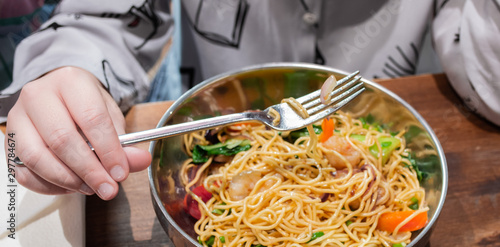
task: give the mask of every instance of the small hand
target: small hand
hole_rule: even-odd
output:
[[[151,157],[147,151],[132,147],[122,147],[117,136],[125,133],[124,129],[125,121],[122,113],[113,99],[94,75],[82,69],[73,67],[63,67],[50,72],[24,86],[18,100],[9,113],[7,121],[7,133],[15,133],[16,153],[25,165],[16,167],[16,179],[22,185],[34,191],[45,194],[61,194],[79,192],[88,195],[96,193],[102,199],[109,200],[115,197],[118,191],[118,182],[125,180],[130,172],[135,172],[145,169],[151,161]],[[95,149],[95,153],[87,146],[86,138]]]

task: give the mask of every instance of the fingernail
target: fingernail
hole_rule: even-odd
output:
[[[110,170],[110,174],[112,178],[116,181],[121,181],[125,176],[125,172],[121,166],[120,165],[116,165]]]
[[[98,195],[103,199],[107,200],[110,199],[113,194],[113,186],[112,186],[108,183],[102,183],[99,187],[97,191]]]
[[[84,183],[83,183],[80,188],[79,192],[80,192],[86,195],[90,195],[94,194],[94,192],[89,186]]]

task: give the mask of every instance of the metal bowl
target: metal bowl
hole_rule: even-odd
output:
[[[253,109],[263,109],[280,101],[286,97],[297,97],[318,89],[329,75],[334,74],[338,80],[349,73],[328,67],[299,63],[273,63],[250,67],[216,76],[205,81],[188,91],[171,106],[156,127],[189,121],[196,119]],[[429,174],[422,184],[426,191],[426,198],[429,208],[429,221],[426,227],[413,235],[413,240],[409,246],[425,246],[444,203],[448,181],[446,160],[441,146],[434,133],[422,117],[407,103],[390,91],[371,81],[364,80],[367,90],[359,97],[342,109],[360,117],[370,114],[376,119],[386,123],[391,123],[394,130],[407,129],[407,145],[415,154],[420,168]],[[158,219],[166,232],[176,246],[199,246],[194,229],[194,220],[183,209],[184,188],[179,181],[179,171],[183,161],[188,158],[182,147],[182,136],[151,142],[150,149],[153,159],[148,171],[153,202]]]

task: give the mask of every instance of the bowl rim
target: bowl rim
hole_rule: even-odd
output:
[[[177,108],[187,99],[196,92],[209,85],[211,82],[221,80],[239,74],[262,69],[277,69],[281,68],[302,69],[310,69],[339,74],[344,75],[350,74],[342,70],[326,66],[308,63],[296,62],[275,62],[253,65],[233,70],[213,76],[203,81],[187,91],[183,94],[169,107],[160,120],[156,128],[162,127],[173,113],[173,109]],[[408,103],[391,91],[375,82],[362,78],[363,82],[385,93],[397,101],[401,104],[414,115],[416,119],[420,122],[429,135],[430,139],[436,144],[436,150],[442,163],[442,183],[441,196],[433,216],[428,222],[426,226],[420,232],[415,239],[412,240],[408,247],[412,246],[417,243],[432,230],[441,212],[446,198],[448,185],[448,174],[447,163],[444,151],[437,137],[432,129],[422,116]],[[200,244],[196,241],[181,228],[177,224],[164,208],[161,200],[156,192],[153,175],[152,162],[148,168],[148,177],[152,199],[159,208],[163,215],[172,226],[189,241],[196,246]],[[157,141],[151,141],[148,150],[152,156],[156,145]]]

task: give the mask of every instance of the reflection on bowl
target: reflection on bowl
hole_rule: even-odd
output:
[[[254,109],[263,109],[270,105],[278,103],[285,97],[298,97],[318,89],[329,75],[334,75],[339,79],[349,74],[335,69],[316,65],[297,63],[272,63],[242,69],[208,79],[187,92],[175,102],[160,120],[158,127],[214,116]],[[443,205],[447,188],[447,166],[443,151],[433,131],[416,111],[396,95],[373,82],[364,80],[366,91],[342,109],[356,117],[365,117],[369,114],[383,123],[391,123],[391,129],[396,130],[405,129],[407,145],[414,153],[419,168],[429,174],[421,185],[425,188],[429,219],[427,226],[414,234],[410,246],[425,246]],[[188,157],[183,148],[181,136],[151,142],[150,151],[154,159],[148,172],[155,211],[160,222],[172,241],[177,246],[199,246],[194,229],[195,220],[183,210],[183,200],[186,193],[179,179],[179,171],[183,163]]]

